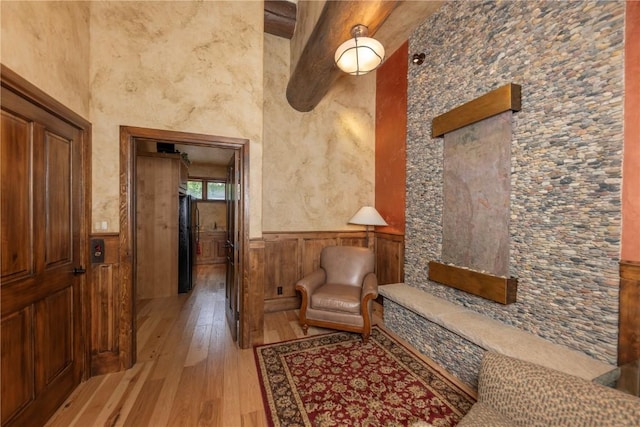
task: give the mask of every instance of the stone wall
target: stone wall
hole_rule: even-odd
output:
[[[407,187],[405,283],[426,291],[542,337],[583,352],[608,363],[615,363],[617,351],[618,297],[618,270],[621,220],[620,199],[623,117],[623,92],[624,2],[498,2],[448,2],[417,29],[410,39],[409,58],[415,52],[426,52],[426,61],[420,66],[409,64],[407,146]],[[442,233],[442,139],[431,139],[431,119],[509,82],[522,85],[522,111],[514,113],[511,170],[510,275],[519,278],[518,302],[507,307],[428,281],[428,261],[441,259]],[[404,337],[418,333],[415,322],[408,317],[395,328]]]

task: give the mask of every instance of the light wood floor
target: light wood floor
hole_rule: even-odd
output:
[[[195,289],[189,294],[137,302],[137,362],[131,370],[93,377],[80,385],[48,422],[47,426],[154,426],[267,426],[252,349],[240,349],[232,339],[225,319],[224,302],[224,265],[211,266],[199,266]],[[275,342],[303,336],[294,311],[269,314],[265,315],[265,342]],[[308,334],[315,334],[327,331],[311,328]]]
[[[127,371],[93,377],[79,386],[50,420],[46,426],[55,427],[132,426],[138,427],[187,426],[219,426],[223,427],[267,426],[254,357],[253,349],[240,349],[232,339],[226,321],[224,307],[224,265],[212,266],[199,266],[195,287],[190,294],[137,302],[137,363]],[[298,324],[296,310],[265,314],[265,343],[282,341],[304,336]],[[474,395],[475,393],[449,375],[426,357],[421,358]],[[309,335],[329,332],[328,330],[310,327]],[[374,318],[374,323],[381,324],[381,320]]]

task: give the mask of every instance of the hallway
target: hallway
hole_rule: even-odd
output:
[[[225,426],[267,426],[252,349],[239,349],[232,339],[226,323],[224,290],[225,270],[224,265],[198,265],[195,289],[191,293],[164,298],[137,301],[137,336],[138,356],[136,365],[127,371],[93,377],[80,385],[50,420],[46,426],[137,426]],[[303,336],[294,311],[265,314],[265,341],[275,342]],[[320,333],[325,330],[311,328],[309,334]]]

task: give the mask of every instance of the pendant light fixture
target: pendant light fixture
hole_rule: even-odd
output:
[[[382,63],[385,53],[384,48],[381,43],[374,39],[367,37],[368,33],[368,29],[365,25],[359,24],[353,27],[351,31],[353,38],[346,41],[339,46],[335,54],[335,64],[343,71],[352,75],[363,75],[376,69]]]

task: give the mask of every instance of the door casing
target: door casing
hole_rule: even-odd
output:
[[[239,233],[240,253],[240,289],[242,294],[245,288],[245,282],[249,276],[249,183],[249,139],[244,139],[184,132],[126,126],[120,126],[120,229],[119,238],[120,290],[121,300],[120,315],[119,346],[122,368],[132,367],[136,360],[135,283],[135,181],[136,174],[135,165],[136,152],[135,145],[137,139],[156,140],[169,143],[198,145],[208,147],[233,149],[238,151],[242,183],[239,214],[240,218],[239,222],[241,229]],[[241,296],[240,303],[239,346],[245,349],[251,345],[244,337],[243,328],[249,328],[244,323],[243,309]]]

